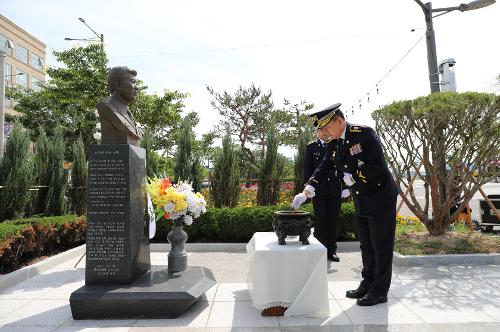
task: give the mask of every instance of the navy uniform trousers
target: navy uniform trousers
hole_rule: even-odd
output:
[[[345,138],[328,142],[327,149],[325,157],[307,183],[316,187],[323,181],[330,168],[336,166],[340,173],[351,173],[355,182],[350,188],[355,207],[355,220],[357,226],[363,265],[361,286],[366,287],[373,295],[387,295],[390,286],[392,273],[392,265],[396,220],[396,203],[398,191],[384,158],[381,142],[373,129],[369,127],[351,125],[347,123]]]
[[[337,234],[338,220],[341,204],[341,180],[338,178],[336,170],[333,168],[327,172],[326,177],[322,184],[315,189],[315,197],[311,198],[314,210],[314,237],[328,249],[328,253],[335,254],[337,250]],[[304,179],[309,179],[312,174],[322,161],[325,155],[326,147],[319,140],[308,143],[306,148],[304,159]]]

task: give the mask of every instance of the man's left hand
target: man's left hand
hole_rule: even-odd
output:
[[[347,173],[346,172],[342,173],[344,174],[343,180],[346,185],[349,186],[351,186],[356,183],[355,182],[353,178],[351,173]]]

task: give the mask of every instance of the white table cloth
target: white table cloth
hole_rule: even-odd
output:
[[[259,310],[263,310],[273,306],[283,306],[288,308],[285,312],[285,316],[325,317],[329,315],[327,272],[327,249],[312,236],[309,237],[310,245],[304,245],[295,237],[287,237],[285,245],[279,245],[277,235],[273,232],[256,232],[247,245],[247,251],[249,255],[247,274],[247,285],[254,306]]]

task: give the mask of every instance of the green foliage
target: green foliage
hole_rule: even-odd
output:
[[[174,170],[174,182],[185,181],[191,180],[192,146],[193,135],[191,124],[189,121],[184,121],[182,125],[181,129],[178,135],[176,157],[176,162]]]
[[[193,190],[198,193],[201,189],[201,182],[203,179],[203,168],[200,162],[200,158],[197,156],[195,156],[191,164],[190,176],[190,180],[192,184]]]
[[[17,122],[14,126],[11,136],[7,140],[3,158],[0,161],[0,186],[4,186],[0,190],[0,221],[10,218],[16,218],[21,216],[24,209],[29,200],[30,196],[29,190],[33,184],[34,178],[33,173],[33,157],[30,148],[29,133],[24,131]]]
[[[216,159],[213,172],[211,178],[210,194],[216,207],[232,207],[236,206],[238,202],[240,173],[239,169],[237,153],[231,139],[231,135],[228,129],[222,143],[222,151]]]
[[[303,169],[304,167],[304,160],[306,147],[309,140],[310,136],[305,133],[299,136],[297,143],[297,154],[295,155],[294,172],[294,194],[300,193],[304,188],[305,182],[309,179],[304,179]]]
[[[184,105],[184,99],[190,96],[186,93],[182,93],[178,91],[172,91],[165,89],[163,95],[151,94],[145,94],[146,86],[141,86],[136,101],[130,107],[132,113],[137,122],[144,126],[147,131],[154,137],[153,144],[151,148],[153,151],[164,150],[171,155],[171,151],[175,144],[175,137],[182,119],[181,116]]]
[[[190,226],[183,227],[188,234],[188,242],[248,242],[255,232],[268,232],[273,231],[272,222],[274,218],[274,212],[280,210],[289,210],[290,206],[260,206],[256,207],[216,208],[209,208],[206,213],[202,215]],[[352,203],[344,203],[342,206],[338,228],[338,241],[352,241],[356,240],[356,233],[354,221],[354,208]],[[167,235],[171,228],[172,223],[164,222],[157,223],[157,232],[153,242],[167,242]],[[312,213],[313,209],[311,204],[305,204],[302,209]]]
[[[257,194],[257,204],[263,206],[276,204],[279,196],[279,185],[276,187],[275,181],[281,182],[279,180],[283,170],[284,162],[281,158],[279,160],[277,151],[278,147],[277,132],[274,126],[271,126],[268,133],[267,138],[266,154],[259,170],[259,184]],[[278,173],[277,167],[281,167],[281,172]],[[276,189],[278,193],[275,193]]]
[[[50,78],[40,91],[26,90],[19,89],[15,90],[9,90],[9,96],[17,102],[15,110],[21,113],[21,120],[24,127],[31,129],[34,134],[40,125],[47,132],[48,136],[52,136],[55,128],[61,129],[68,154],[71,153],[73,144],[81,134],[85,147],[96,142],[93,136],[97,122],[95,111],[97,103],[108,96],[108,91],[106,81],[108,60],[100,45],[90,45],[53,53],[59,65],[47,68],[46,73]],[[67,159],[72,159],[70,155]]]
[[[212,107],[217,110],[224,119],[220,126],[229,128],[232,136],[236,137],[241,148],[243,159],[256,167],[256,156],[249,146],[251,144],[255,144],[261,147],[260,151],[263,153],[266,142],[266,137],[272,115],[274,111],[274,105],[271,98],[272,92],[263,93],[260,89],[253,84],[247,88],[240,86],[237,91],[232,94],[225,91],[221,94],[216,92],[212,87],[206,86],[213,99],[211,102]]]
[[[86,210],[87,178],[88,171],[87,170],[87,163],[85,157],[85,150],[82,139],[81,137],[74,143],[73,148],[73,159],[71,173],[71,181],[72,185],[71,192],[72,212],[76,214],[81,216],[86,214]]]
[[[48,188],[50,182],[51,174],[49,171],[49,142],[45,131],[42,127],[38,127],[38,136],[35,143],[35,168],[36,178],[35,182],[39,187],[37,192],[35,210],[35,214],[44,214],[46,209]]]
[[[277,204],[279,200],[281,188],[282,182],[283,184],[285,165],[287,158],[281,154],[277,154],[276,160],[275,171],[272,178],[272,200],[273,204]]]
[[[47,216],[64,214],[67,203],[64,195],[65,195],[67,185],[68,173],[64,168],[64,162],[65,146],[62,132],[56,128],[53,138],[49,144],[48,167],[48,171],[50,174],[49,188],[48,188],[45,206],[45,215]]]
[[[157,174],[162,175],[160,176],[174,174],[175,160],[173,157],[169,157],[161,156],[158,155],[158,160],[157,158],[158,165],[158,169]]]
[[[500,155],[500,117],[500,96],[490,94],[471,92],[461,93],[441,92],[411,100],[395,102],[373,113],[378,133],[384,146],[387,160],[400,187],[400,191],[404,192],[412,175],[417,173],[417,179],[424,181],[425,199],[423,204],[413,194],[403,198],[406,204],[433,235],[443,234],[448,226],[483,184],[500,175],[500,168],[495,164]],[[450,215],[450,207],[457,202],[461,204],[454,214]]]
[[[298,142],[306,136],[309,137],[313,136],[314,130],[311,119],[306,113],[314,107],[314,104],[310,104],[305,101],[294,104],[285,98],[283,108],[279,114],[279,121],[277,121],[280,125],[280,136],[282,144],[290,146],[297,146]]]
[[[154,150],[154,141],[155,139],[152,133],[149,129],[146,129],[143,136],[141,140],[141,147],[146,150],[146,169],[147,177],[152,178],[156,176],[161,176],[158,172],[159,165],[159,158],[158,154]]]

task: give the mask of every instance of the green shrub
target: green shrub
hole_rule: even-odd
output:
[[[299,133],[299,140],[297,146],[297,154],[295,155],[294,166],[294,193],[295,195],[303,191],[304,187],[304,183],[310,179],[304,179],[303,169],[304,165],[304,159],[306,147],[308,142],[310,138],[306,133]]]
[[[184,120],[181,126],[180,131],[178,134],[177,139],[176,162],[174,170],[174,182],[177,183],[180,181],[190,182],[191,169],[192,147],[192,140],[193,134],[190,122],[186,120]]]
[[[48,186],[47,199],[45,207],[45,215],[49,216],[54,215],[63,215],[66,209],[67,203],[64,196],[66,191],[67,184],[68,172],[64,168],[65,145],[62,131],[57,128],[49,145],[49,171],[51,175],[49,184]]]
[[[278,162],[278,146],[277,131],[274,124],[271,124],[267,135],[266,152],[265,157],[261,162],[258,179],[259,180],[259,184],[257,192],[257,204],[261,206],[276,204],[275,198],[279,196],[274,194],[273,191],[275,188],[273,181],[276,177],[277,167],[283,166],[283,164]]]
[[[282,206],[267,206],[247,207],[225,208],[210,208],[190,226],[183,227],[189,236],[188,242],[248,242],[255,232],[266,232],[273,231],[272,222],[274,218],[274,212],[280,210],[291,210],[288,205]],[[344,203],[339,217],[338,230],[338,241],[353,241],[357,239],[356,231],[354,223],[354,207],[352,203]],[[167,222],[161,222],[157,224],[157,232],[152,242],[167,242],[167,235],[171,228],[171,223]],[[311,204],[304,204],[302,210],[313,213],[313,208]]]
[[[8,139],[5,148],[4,156],[0,160],[0,186],[4,186],[0,190],[0,221],[11,218],[20,218],[30,198],[29,190],[33,184],[34,177],[33,174],[33,157],[29,145],[29,133],[23,130],[20,124],[16,123],[11,135]]]
[[[50,181],[51,177],[51,173],[49,171],[49,148],[50,144],[47,137],[44,129],[40,126],[38,136],[35,143],[35,169],[36,177],[35,182],[39,187],[37,192],[37,196],[35,208],[35,214],[45,214],[47,202],[47,196],[48,188]]]
[[[72,185],[71,194],[72,208],[72,212],[78,215],[84,215],[86,212],[86,203],[87,181],[87,163],[85,159],[85,150],[82,137],[80,136],[73,146],[73,160],[71,172],[71,179]]]
[[[60,251],[68,249],[83,243],[85,239],[85,218],[72,215],[66,215],[66,216],[18,219],[6,221],[0,225],[0,273],[8,273],[20,267],[25,261],[43,254],[48,254],[56,250]]]
[[[238,164],[238,156],[230,134],[229,128],[227,128],[222,143],[222,151],[216,158],[213,171],[211,175],[210,192],[210,196],[216,207],[233,207],[237,205],[239,196],[239,188],[240,172]]]

